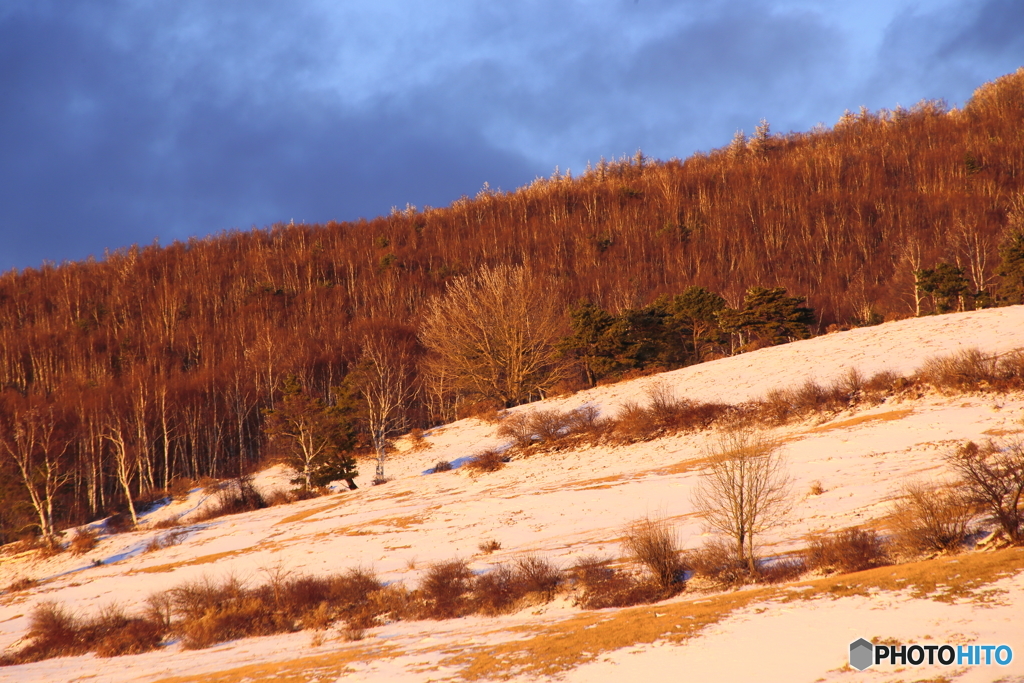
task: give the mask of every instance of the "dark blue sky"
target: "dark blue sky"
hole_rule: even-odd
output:
[[[1024,3],[1019,0],[865,0],[855,3],[826,0],[519,0],[512,2],[377,0],[368,3],[175,0],[8,0],[0,5],[0,271],[85,257],[134,243],[147,244],[293,220],[313,222],[371,217],[408,204],[440,206],[488,185],[511,190],[559,167],[579,172],[589,163],[642,151],[657,158],[681,157],[727,144],[737,128],[750,133],[763,117],[776,133],[833,124],[846,109],[909,106],[926,97],[961,105],[977,86],[1024,65]]]

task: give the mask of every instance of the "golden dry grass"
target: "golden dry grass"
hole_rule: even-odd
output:
[[[864,415],[836,422],[829,423],[812,428],[810,432],[815,433],[847,428],[870,422],[887,422],[902,419],[914,413],[913,409],[903,409],[868,415]]]
[[[284,518],[275,523],[275,525],[291,524],[303,521],[315,515],[335,509],[344,504],[344,500],[306,510],[294,514]]]
[[[274,552],[280,550],[283,546],[275,541],[263,541],[251,547],[205,555],[175,562],[136,569],[128,573],[152,573],[169,572],[181,567],[208,564],[213,563],[228,557],[234,557],[246,554],[265,551]]]
[[[913,597],[931,599],[942,602],[952,602],[963,599],[989,603],[997,594],[994,590],[984,588],[989,584],[1024,570],[1024,548],[1008,548],[999,551],[967,553],[899,565],[888,566],[796,584],[797,587],[810,587],[786,599],[807,599],[824,596],[835,598],[857,595],[869,595],[872,589],[887,591],[910,590]]]
[[[736,609],[768,596],[770,589],[757,589],[738,593],[731,593],[704,600],[630,608],[612,612],[588,612],[555,624],[539,628],[523,627],[513,630],[532,635],[509,642],[453,651],[450,656],[441,661],[441,665],[461,667],[461,677],[470,681],[483,678],[505,680],[519,677],[552,676],[595,659],[603,653],[630,646],[663,640],[681,642],[697,634],[707,626],[716,623]]]
[[[281,662],[275,662],[247,665],[219,672],[170,677],[158,680],[153,683],[246,683],[272,680],[278,683],[309,683],[313,681],[333,680],[351,672],[350,664],[391,657],[401,653],[395,648],[388,646],[375,646],[359,645],[338,650],[325,654],[308,656]]]

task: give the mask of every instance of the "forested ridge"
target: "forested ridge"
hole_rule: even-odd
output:
[[[239,475],[266,456],[265,414],[279,402],[286,383],[348,414],[355,434],[371,432],[354,379],[369,347],[401,358],[410,397],[402,418],[404,426],[429,426],[456,408],[422,385],[431,356],[418,334],[430,304],[453,280],[487,267],[524,266],[558,307],[566,340],[579,331],[580,310],[599,311],[627,328],[643,311],[674,315],[671,302],[686,292],[715,293],[731,311],[742,311],[753,290],[783,293],[814,311],[808,329],[813,333],[939,311],[1020,302],[1024,257],[1024,73],[1023,69],[980,88],[962,110],[927,101],[912,108],[847,114],[832,128],[773,136],[766,125],[720,149],[679,160],[657,161],[642,156],[599,164],[577,177],[556,173],[510,193],[486,189],[447,207],[397,210],[378,219],[320,225],[283,225],[172,244],[125,248],[99,259],[2,273],[0,288],[0,543],[11,540],[35,524],[39,505],[51,504],[54,524],[78,523],[123,508],[130,498],[152,498],[179,478]],[[750,348],[741,332],[738,340],[708,338],[711,346],[653,360],[671,366]],[[582,362],[563,376],[563,388],[595,379]],[[615,373],[639,368],[646,359],[616,358]]]

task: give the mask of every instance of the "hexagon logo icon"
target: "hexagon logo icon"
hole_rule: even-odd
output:
[[[873,664],[873,644],[864,638],[860,638],[850,644],[849,660],[850,666],[860,671],[867,669]]]

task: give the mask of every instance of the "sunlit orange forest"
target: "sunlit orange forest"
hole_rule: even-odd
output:
[[[1004,286],[1005,245],[1024,225],[1024,69],[981,87],[960,110],[929,101],[910,108],[846,114],[834,127],[777,135],[763,124],[754,135],[682,160],[659,161],[638,155],[597,165],[576,176],[556,173],[511,192],[486,189],[441,208],[407,207],[374,219],[316,225],[282,225],[169,244],[124,248],[97,259],[0,273],[0,429],[11,443],[33,437],[51,471],[27,474],[52,480],[55,519],[65,525],[96,519],[124,508],[128,492],[139,501],[154,500],[176,480],[236,476],[263,461],[266,449],[263,422],[291,376],[307,392],[331,404],[347,401],[343,386],[368,337],[382,334],[402,345],[418,363],[427,356],[417,337],[426,304],[454,278],[496,264],[525,265],[565,311],[565,334],[570,335],[570,308],[587,301],[615,316],[698,286],[721,295],[730,308],[740,306],[749,287],[782,288],[814,310],[813,334],[935,312],[939,305],[918,288],[920,272],[947,264],[958,269],[970,286],[954,308],[1018,303]],[[14,458],[0,458],[0,543],[31,533],[34,514]],[[411,402],[409,426],[427,427],[448,416],[421,391]],[[565,381],[566,390],[583,385],[583,379]]]

